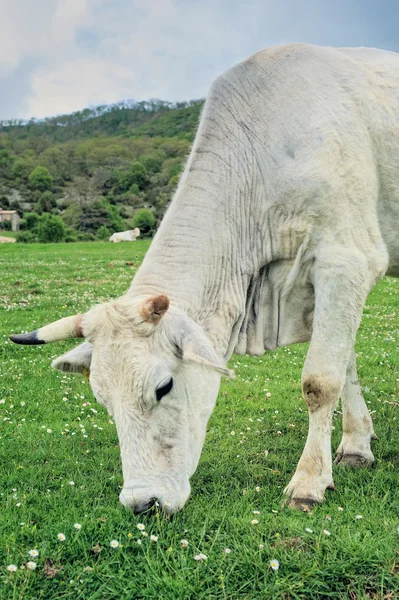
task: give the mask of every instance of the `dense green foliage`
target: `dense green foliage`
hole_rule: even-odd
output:
[[[144,600],[386,600],[399,598],[399,497],[398,472],[399,438],[398,340],[399,280],[384,278],[369,296],[356,342],[359,375],[379,439],[372,443],[377,465],[371,470],[334,467],[335,492],[327,492],[324,504],[308,514],[281,508],[282,492],[294,471],[307,437],[308,419],[305,402],[301,398],[300,377],[307,344],[280,349],[260,357],[231,357],[230,366],[235,368],[236,380],[223,380],[197,472],[191,479],[192,496],[183,511],[170,520],[152,511],[138,517],[123,509],[117,498],[123,483],[118,440],[113,419],[96,402],[84,378],[52,371],[50,360],[77,345],[77,340],[34,347],[19,347],[8,341],[8,333],[30,330],[55,319],[86,310],[99,300],[111,299],[126,292],[150,242],[138,240],[135,244],[5,245],[1,248],[0,327],[1,340],[0,435],[1,466],[0,473],[0,599],[5,600]],[[337,449],[342,433],[340,409],[334,414],[333,447]],[[34,572],[25,568],[31,548],[39,551]],[[281,566],[275,573],[270,566],[271,559],[277,559]],[[209,558],[200,563],[193,559],[200,551]],[[8,573],[6,566],[15,563],[18,572]],[[136,528],[139,523],[145,524],[146,537]],[[57,540],[58,532],[66,536],[64,543]],[[111,548],[110,540],[118,540],[119,547]],[[180,540],[187,539],[189,546],[184,549]]]
[[[41,121],[17,122],[0,122],[0,207],[16,209],[22,217],[31,212],[38,214],[49,213],[61,217],[68,228],[75,230],[75,237],[89,237],[104,235],[104,226],[111,232],[132,228],[132,219],[138,209],[149,209],[155,219],[149,230],[153,231],[159,223],[174,192],[183,163],[194,137],[202,103],[198,101],[173,105],[158,100],[144,103],[123,104],[107,107],[99,107]],[[19,236],[24,240],[30,236]]]
[[[155,218],[153,214],[150,210],[144,208],[136,211],[132,223],[132,228],[139,228],[142,235],[142,237],[150,237],[154,230],[155,224]]]
[[[38,166],[33,169],[29,175],[28,179],[30,185],[33,190],[38,190],[42,192],[47,192],[51,190],[53,183],[53,178],[47,168],[42,166]]]
[[[17,241],[28,243],[28,242],[55,243],[65,241],[76,241],[75,237],[68,239],[68,231],[62,219],[58,216],[46,213],[41,216],[31,212],[27,217],[25,223],[25,229],[17,234]]]

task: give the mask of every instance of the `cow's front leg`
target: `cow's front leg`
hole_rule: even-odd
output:
[[[345,384],[341,394],[342,398],[343,422],[343,434],[341,442],[338,448],[335,463],[342,465],[354,467],[363,466],[371,466],[374,462],[374,457],[371,448],[370,443],[372,439],[376,439],[370,414],[363,398],[357,374],[355,353],[353,352],[348,366]]]
[[[343,254],[343,248],[331,248],[324,255],[326,262],[315,264],[313,273],[315,293],[315,305],[312,336],[302,375],[302,385],[303,395],[308,407],[309,419],[309,432],[303,453],[299,461],[296,471],[285,492],[291,506],[305,510],[322,501],[326,488],[333,488],[331,442],[332,416],[344,386],[348,366],[365,299],[370,288],[373,277],[369,276],[367,261],[358,253]]]
[[[334,489],[332,470],[331,437],[332,419],[333,412],[338,402],[340,390],[338,378],[334,378],[329,374],[308,375],[305,373],[303,379],[303,393],[308,406],[309,418],[309,429],[306,444],[295,473],[285,491],[290,506],[304,510],[310,510],[314,504],[322,502],[326,489]]]

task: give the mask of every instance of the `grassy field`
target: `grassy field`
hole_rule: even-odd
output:
[[[233,356],[237,379],[223,382],[197,473],[192,480],[192,496],[184,510],[169,521],[156,514],[135,517],[117,502],[122,480],[117,434],[113,422],[94,399],[87,383],[79,376],[66,376],[50,369],[51,359],[77,344],[73,341],[39,347],[18,347],[7,341],[8,334],[32,329],[63,316],[88,309],[93,303],[123,294],[149,246],[145,240],[133,244],[92,243],[49,245],[1,245],[0,250],[1,272],[0,303],[1,374],[0,391],[0,598],[9,600],[58,599],[284,599],[348,598],[352,600],[399,598],[399,414],[398,333],[399,281],[387,278],[377,286],[368,299],[356,347],[360,377],[379,439],[373,446],[377,464],[373,470],[334,469],[336,492],[327,492],[326,501],[310,515],[281,508],[282,491],[295,468],[307,436],[307,410],[301,397],[300,374],[307,346],[285,348],[260,358]],[[333,447],[339,446],[342,419],[338,410],[334,418]],[[277,558],[280,568],[274,572],[269,563]],[[27,568],[29,559],[38,563],[35,571]],[[197,553],[206,554],[207,560],[195,561]],[[19,568],[14,574],[6,570],[13,563]],[[36,559],[28,555],[33,548],[39,553]],[[136,527],[142,522],[147,537]],[[58,541],[57,534],[64,533],[66,541]],[[112,539],[119,542],[117,549],[110,546]]]

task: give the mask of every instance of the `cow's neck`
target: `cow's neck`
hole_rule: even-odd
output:
[[[129,290],[129,295],[140,296],[166,292],[172,303],[178,306],[205,329],[218,352],[227,357],[233,352],[240,323],[244,317],[246,293],[250,276],[249,269],[257,268],[245,248],[247,232],[237,231],[237,223],[243,223],[247,220],[239,214],[240,202],[234,197],[239,191],[232,181],[222,180],[220,173],[225,173],[225,168],[215,173],[206,172],[204,177],[199,177],[189,162],[175,197]]]

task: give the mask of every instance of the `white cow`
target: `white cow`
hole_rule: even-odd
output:
[[[116,300],[12,339],[19,343],[42,343],[74,337],[85,337],[87,341],[54,361],[54,368],[76,373],[89,370],[93,393],[115,419],[120,443],[124,481],[120,501],[140,512],[157,500],[171,513],[182,507],[190,494],[190,479],[197,467],[205,437],[207,423],[217,396],[221,375],[231,376],[225,365],[233,351],[258,355],[276,347],[311,340],[303,371],[302,386],[309,413],[309,434],[296,471],[285,492],[292,506],[305,509],[322,500],[326,489],[333,487],[331,444],[332,413],[341,396],[343,405],[343,437],[338,450],[338,463],[352,465],[373,463],[370,441],[374,435],[372,422],[362,396],[356,371],[354,343],[368,291],[386,273],[399,276],[399,54],[371,49],[338,49],[301,45],[292,45],[262,50],[215,80],[205,104],[196,138],[173,201],[127,294]]]
[[[139,228],[135,228],[135,229],[122,232],[118,232],[111,235],[109,239],[109,242],[115,242],[136,241],[136,240],[140,235],[140,230]]]

